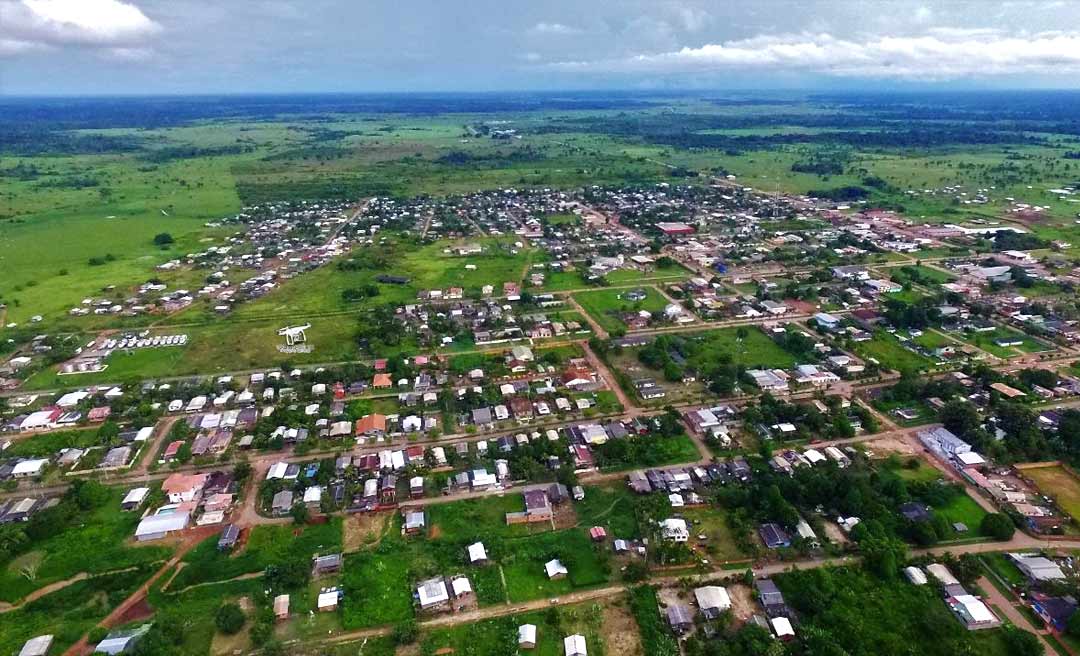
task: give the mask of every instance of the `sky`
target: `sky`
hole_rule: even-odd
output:
[[[1080,0],[710,0],[0,0],[0,95],[74,95],[323,92],[490,91],[617,89],[1080,88]]]

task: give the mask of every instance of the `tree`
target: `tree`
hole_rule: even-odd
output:
[[[980,524],[980,532],[984,535],[992,537],[997,540],[1005,541],[1011,539],[1015,531],[1015,527],[1012,521],[1007,515],[1000,513],[990,513],[985,515]]]
[[[1073,613],[1070,617],[1067,624],[1066,631],[1068,634],[1074,637],[1080,637],[1080,613]]]
[[[221,605],[215,614],[215,624],[219,631],[226,634],[231,635],[238,633],[242,628],[246,620],[245,616],[241,608],[236,603],[228,603]]]
[[[1012,656],[1043,656],[1045,650],[1040,640],[1033,634],[1015,627],[1003,627],[1002,634],[1003,641],[1006,646],[1006,652]]]
[[[165,232],[155,235],[153,241],[154,244],[160,247],[164,247],[173,244],[175,240],[170,233]]]
[[[310,515],[307,505],[300,503],[294,505],[290,511],[290,515],[291,515],[295,524],[300,525],[306,524]]]
[[[979,428],[981,423],[978,411],[969,401],[951,401],[943,407],[940,413],[940,419],[946,429],[959,436],[964,437]]]

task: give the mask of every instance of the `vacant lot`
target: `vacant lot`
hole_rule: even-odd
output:
[[[638,288],[618,289],[609,289],[576,293],[574,297],[583,308],[605,329],[611,331],[625,329],[626,325],[621,319],[619,315],[644,310],[653,314],[662,313],[668,302],[657,290],[651,287],[639,288],[647,294],[644,299],[635,301],[627,299],[626,295]]]
[[[904,347],[894,336],[882,331],[877,331],[871,340],[857,343],[854,348],[855,352],[863,358],[872,358],[878,361],[881,366],[893,370],[900,371],[909,370],[916,371],[928,369],[932,364],[928,359]]]

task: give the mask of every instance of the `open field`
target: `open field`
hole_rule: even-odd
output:
[[[627,327],[619,315],[621,314],[638,312],[644,310],[655,315],[662,313],[668,302],[654,287],[644,287],[640,289],[645,292],[645,298],[637,301],[632,301],[625,298],[625,294],[638,288],[618,289],[609,289],[576,293],[574,297],[578,302],[600,326],[609,331],[616,331]]]
[[[1022,474],[1034,481],[1041,493],[1054,498],[1058,505],[1076,521],[1080,521],[1080,480],[1071,472],[1065,469],[1065,465],[1052,465],[1037,467],[1023,467]]]
[[[73,577],[80,573],[100,574],[165,560],[170,554],[170,548],[158,545],[137,545],[131,537],[139,520],[138,514],[120,511],[120,501],[127,491],[108,487],[109,495],[107,502],[86,515],[81,521],[59,526],[51,535],[35,541],[31,550],[4,564],[0,570],[0,601],[14,602],[47,585]]]
[[[873,358],[886,368],[899,371],[907,370],[918,371],[930,368],[932,363],[926,358],[903,347],[895,337],[883,331],[877,331],[870,341],[856,343],[854,349],[857,354],[865,358]]]

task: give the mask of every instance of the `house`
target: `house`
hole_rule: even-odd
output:
[[[564,637],[564,652],[565,656],[587,656],[586,640],[583,635],[578,634]]]
[[[532,624],[525,624],[518,627],[518,645],[519,649],[532,649],[536,648],[537,629],[536,625]]]
[[[666,613],[668,622],[674,633],[681,635],[690,631],[693,627],[693,619],[692,614],[688,608],[680,603],[668,606]]]
[[[1068,621],[1076,611],[1078,607],[1076,599],[1070,596],[1049,596],[1035,591],[1031,596],[1031,607],[1052,631],[1063,632],[1067,629]]]
[[[694,594],[699,610],[706,619],[714,619],[731,607],[731,601],[726,589],[720,586],[705,586],[694,589]]]
[[[317,608],[319,612],[331,612],[336,611],[342,594],[338,587],[333,587],[319,593],[317,600]]]
[[[770,625],[777,639],[784,641],[792,640],[795,636],[795,632],[789,619],[785,617],[775,617],[770,620]]]
[[[925,504],[917,502],[908,502],[901,505],[899,509],[900,513],[909,521],[914,522],[923,522],[930,521],[932,517],[929,507]]]
[[[771,549],[789,547],[791,543],[790,537],[782,527],[775,523],[764,523],[759,528],[759,533],[766,547]]]
[[[561,579],[568,575],[568,570],[559,559],[554,559],[545,563],[545,573],[550,580],[554,580]]]
[[[903,571],[906,578],[914,585],[924,585],[928,583],[928,579],[923,571],[917,567],[911,566],[907,566]]]
[[[424,531],[426,524],[426,517],[423,510],[407,510],[405,513],[403,529],[406,534],[413,535],[418,534]]]
[[[387,416],[380,414],[369,414],[357,420],[355,426],[355,435],[367,437],[380,437],[385,435],[387,426]]]
[[[139,487],[131,490],[127,493],[121,503],[121,509],[127,511],[134,510],[140,506],[149,494],[150,491],[148,487]]]
[[[276,516],[282,516],[288,514],[291,510],[293,506],[293,492],[290,490],[281,490],[273,496],[271,507],[272,514]]]
[[[450,597],[444,579],[440,577],[437,577],[421,582],[416,591],[416,597],[419,603],[421,610],[432,610],[444,607],[448,604]]]
[[[313,576],[319,576],[336,573],[341,571],[343,563],[343,558],[341,553],[337,553],[313,557],[313,567],[312,572]]]
[[[238,526],[234,524],[230,524],[225,527],[222,533],[217,544],[218,551],[228,551],[235,547],[240,535],[240,530]]]
[[[668,518],[659,523],[661,534],[663,538],[676,542],[687,542],[689,539],[689,532],[687,524],[685,520],[680,518]]]
[[[209,474],[195,474],[173,473],[162,483],[162,490],[166,495],[171,503],[181,503],[196,500],[200,495],[209,478]]]
[[[12,478],[30,478],[39,476],[42,474],[49,463],[48,459],[41,458],[37,459],[30,459],[22,460],[15,464],[11,471]]]
[[[24,644],[19,652],[18,656],[46,656],[55,636],[51,635],[42,635],[30,639]]]
[[[470,545],[467,548],[468,557],[471,564],[485,564],[488,560],[486,550],[482,542],[477,542]]]

